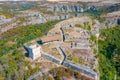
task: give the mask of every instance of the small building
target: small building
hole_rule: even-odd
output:
[[[34,60],[39,58],[40,56],[41,58],[41,54],[42,50],[41,46],[37,44],[32,44],[34,45],[24,45],[24,46],[28,53],[28,57]]]

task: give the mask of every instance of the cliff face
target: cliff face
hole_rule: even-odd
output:
[[[21,11],[17,11],[17,15],[12,17],[17,18],[16,20],[6,19],[1,19],[4,17],[0,17],[1,18],[0,22],[0,26],[2,26],[0,31],[3,32],[4,32],[10,29],[11,28],[12,28],[23,25],[25,26],[31,24],[37,24],[44,23],[48,21],[57,20],[66,19],[74,17],[79,17],[87,14],[88,15],[87,13],[83,14],[83,12],[88,12],[88,13],[92,12],[92,14],[97,14],[98,11],[98,14],[100,10],[99,6],[94,5],[94,7],[92,3],[92,5],[87,5],[87,4],[85,5],[81,3],[70,3],[72,2],[65,4],[67,3],[60,3],[54,2],[56,3],[42,2],[44,3],[40,2],[35,2],[34,5],[33,4],[33,2],[30,2],[29,5],[31,5],[35,7],[32,7],[33,9],[30,9]],[[115,4],[115,5],[104,7],[104,11],[112,11],[117,9],[117,10],[119,9],[119,5]],[[23,2],[14,2],[14,4],[11,2],[10,2],[6,4],[10,4],[16,6],[14,5],[15,3],[18,6],[19,3],[21,7],[21,3],[22,5],[23,6],[28,5],[28,4],[28,2],[24,2],[24,5]],[[10,10],[12,9],[7,9]],[[32,10],[34,9],[35,9],[36,10]],[[18,7],[17,9],[19,9]],[[9,21],[10,20],[12,21]]]
[[[60,5],[53,5],[49,7],[51,8],[48,8],[48,11],[63,12],[83,12],[83,8],[81,6],[73,4],[64,4],[66,5],[62,4],[58,4]]]
[[[38,8],[35,10],[29,10],[17,11],[17,15],[13,17],[18,19],[14,20],[16,21],[10,20],[12,21],[7,22],[7,19],[4,19],[0,21],[0,25],[2,26],[0,31],[2,32],[6,32],[8,30],[12,28],[16,28],[15,27],[24,25],[25,26],[31,24],[37,24],[44,23],[48,21],[57,20],[66,19],[70,18],[75,17],[83,16],[82,12],[86,11],[87,10],[91,8],[89,7],[85,7],[85,9],[82,5],[74,3],[75,4],[71,3],[73,4],[68,4],[52,3],[43,3],[45,4],[40,4],[40,7],[36,7]],[[22,4],[20,1],[19,4]],[[22,6],[26,5],[28,4],[25,4]],[[17,2],[16,5],[18,4]],[[8,25],[3,25],[6,24]],[[11,4],[10,2],[9,4]],[[41,9],[42,8],[44,9]]]
[[[53,1],[51,2],[57,1],[55,2],[60,1],[67,1],[78,2],[78,1],[83,2],[94,2],[103,1],[101,0],[46,0],[49,1]]]

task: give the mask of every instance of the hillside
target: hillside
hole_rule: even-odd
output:
[[[120,0],[0,0],[0,64],[0,80],[120,80],[120,22]]]

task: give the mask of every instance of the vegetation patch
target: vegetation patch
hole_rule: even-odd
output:
[[[17,49],[22,46],[23,46],[23,44],[29,41],[38,37],[40,37],[44,35],[52,28],[53,28],[54,25],[60,21],[50,21],[52,22],[48,22],[44,24],[39,24],[24,26],[17,27],[6,32],[1,34],[0,41],[0,64],[1,62],[0,67],[0,77],[3,79],[8,80],[12,79],[13,80],[27,80],[30,76],[39,71],[40,71],[39,66],[37,66],[33,68],[28,60],[25,59],[25,55],[19,51]]]
[[[60,21],[50,21],[52,22],[48,22],[44,24],[39,24],[24,26],[16,27],[16,28],[8,30],[7,32],[1,34],[0,37],[1,35],[0,40],[0,53],[1,51],[0,56],[1,56],[5,54],[11,50],[13,50],[22,46],[23,46],[23,44],[31,40],[42,36],[46,34],[49,30],[53,28],[56,23]],[[6,46],[5,44],[9,42],[7,41],[11,41],[15,43],[16,43],[16,45],[10,46]]]
[[[86,23],[83,25],[79,24],[75,24],[76,27],[81,28],[85,30],[89,30],[90,31],[91,30],[91,26],[90,23],[88,23],[90,24]]]
[[[81,59],[76,57],[72,55],[68,55],[67,59],[71,61],[74,61],[72,62],[79,64],[77,63],[82,64],[83,64],[82,60]]]
[[[69,78],[72,76],[76,79],[82,79],[83,76],[79,73],[74,71],[73,70],[69,68],[57,67],[58,68],[54,68],[48,72],[51,74],[52,74],[55,80],[60,80],[64,77]],[[84,79],[84,78],[83,77],[83,79]]]
[[[8,54],[1,57],[0,60],[0,64],[1,62],[0,67],[0,77],[4,79],[5,80],[12,80],[10,79],[14,80],[18,79],[16,80],[24,80],[22,79],[27,80],[27,78],[28,78],[35,73],[40,70],[38,66],[37,66],[34,68],[33,69],[29,61],[25,59],[25,58],[24,54],[16,50],[13,50],[15,51],[11,54]]]
[[[120,80],[120,62],[119,64],[120,60],[120,34],[119,36],[120,32],[120,27],[118,26],[113,28],[112,28],[105,30],[107,29],[102,29],[101,31],[101,35],[105,36],[107,38],[103,41],[104,40],[99,40],[99,55],[98,53],[99,60],[99,64],[100,76],[101,80],[114,80],[115,76],[117,77],[117,80]]]

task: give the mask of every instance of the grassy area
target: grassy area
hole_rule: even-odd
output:
[[[94,42],[96,42],[97,39],[96,36],[91,35],[90,39]]]
[[[15,80],[23,80],[24,79],[25,80],[30,76],[35,73],[35,72],[40,70],[38,66],[37,66],[34,68],[33,69],[29,61],[25,59],[25,58],[24,54],[16,50],[14,50],[12,54],[9,54],[9,53],[1,57],[0,58],[0,64],[1,62],[0,67],[0,80],[2,77],[2,80],[12,80],[10,79]]]
[[[17,27],[6,32],[0,35],[0,79],[8,80],[12,79],[13,80],[25,80],[29,77],[36,72],[40,70],[38,66],[37,66],[34,68],[33,69],[29,61],[25,59],[25,55],[19,51],[17,49],[22,46],[23,46],[23,44],[31,40],[42,36],[48,32],[57,22],[60,22],[58,21],[52,21],[44,24],[38,24],[25,26]]]
[[[55,80],[62,80],[60,79],[69,80],[94,80],[92,79],[91,79],[85,76],[80,73],[69,68],[61,67],[56,67],[58,68],[53,68],[53,69],[49,71],[50,75],[54,77],[52,78]]]
[[[2,56],[3,55],[11,50],[16,49],[14,48],[18,48],[22,46],[23,46],[23,44],[29,41],[38,37],[40,37],[44,35],[52,28],[53,28],[54,25],[58,22],[60,21],[51,21],[53,22],[49,22],[44,24],[38,24],[25,26],[21,26],[10,30],[0,35],[1,36],[0,39],[0,53],[1,51],[0,56]],[[17,44],[14,44],[14,45],[10,47],[5,45],[8,41],[12,41],[13,42]]]
[[[68,68],[58,67],[59,68],[55,68],[49,71],[51,75],[53,75],[54,80],[59,80],[64,77],[69,78],[72,76],[73,77],[77,79],[82,79],[84,77],[79,73],[74,71]]]
[[[116,27],[105,30],[102,29],[101,31],[101,35],[106,37],[107,38],[103,41],[99,40],[99,55],[98,53],[99,62],[100,78],[102,80],[114,80],[116,74],[117,80],[120,80],[120,66],[119,68],[120,64],[120,34],[119,36],[120,32],[120,26],[118,26]]]
[[[5,16],[8,20],[8,18],[12,18],[12,14],[5,12],[0,12],[0,16]]]
[[[54,46],[54,43],[47,43],[49,44],[42,45],[42,50],[47,53],[60,59],[62,59],[62,57],[58,51],[56,47],[52,47]]]
[[[81,59],[71,55],[68,55],[67,59],[74,62],[75,63],[79,64],[83,64],[82,60]]]
[[[75,24],[76,27],[81,28],[85,30],[86,30],[90,31],[92,26],[92,24],[90,23],[86,23],[83,25],[79,24]]]

